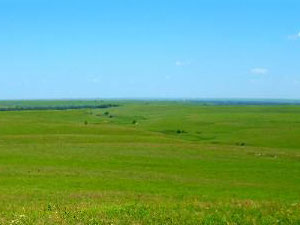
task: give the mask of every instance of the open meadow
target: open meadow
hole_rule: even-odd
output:
[[[244,224],[300,224],[300,105],[217,105],[192,102],[138,101],[1,101],[0,108],[17,108],[21,110],[0,112],[0,224]],[[67,106],[88,106],[88,108],[56,110],[48,107]],[[90,106],[112,104],[105,109]],[[27,107],[39,107],[37,111]]]

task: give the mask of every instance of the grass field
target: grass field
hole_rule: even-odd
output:
[[[146,101],[116,101],[119,107],[104,109],[95,109],[0,112],[0,224],[244,224],[300,224],[300,106],[229,106],[203,105],[195,103]],[[32,101],[30,102],[0,102],[0,107],[21,106],[45,106],[92,103],[88,101]]]

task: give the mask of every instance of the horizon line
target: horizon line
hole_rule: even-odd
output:
[[[105,97],[101,98],[97,97],[93,98],[94,97],[88,98],[83,98],[77,97],[79,98],[28,98],[4,99],[0,99],[0,101],[69,101],[79,100],[86,101],[99,101],[104,100],[102,101],[113,100],[120,100],[124,101],[129,100],[143,101],[141,100],[154,101],[160,101],[158,100],[167,101],[274,101],[295,102],[300,102],[300,98],[242,98],[232,97],[218,98],[214,98],[182,97]]]

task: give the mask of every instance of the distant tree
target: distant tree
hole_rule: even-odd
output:
[[[181,130],[179,129],[175,132],[178,134],[188,133],[184,130]]]

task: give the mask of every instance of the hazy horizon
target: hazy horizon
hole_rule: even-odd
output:
[[[119,97],[113,98],[106,97],[108,98],[30,98],[0,99],[0,101],[65,101],[70,100],[70,101],[74,100],[85,101],[85,100],[90,101],[94,101],[92,100],[99,101],[107,101],[112,100],[112,101],[116,100],[125,101],[157,101],[254,101],[279,102],[300,102],[300,97],[299,99],[285,98],[190,98],[176,97],[170,98],[148,97]]]

